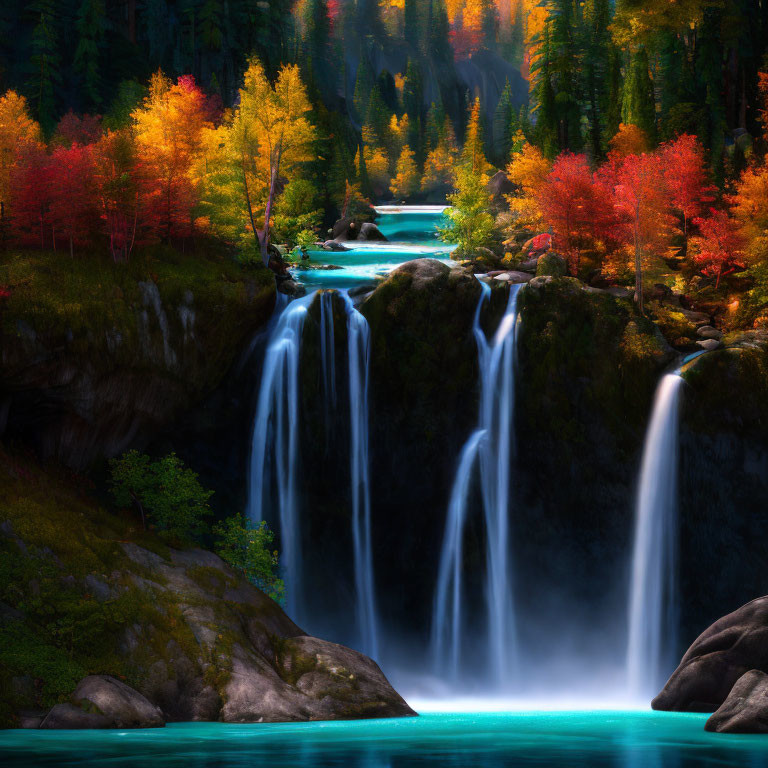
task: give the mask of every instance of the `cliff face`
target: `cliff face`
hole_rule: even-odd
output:
[[[267,270],[245,270],[226,257],[183,256],[172,251],[161,259],[125,265],[103,264],[97,261],[69,264],[59,257],[37,254],[32,258],[16,257],[10,264],[12,294],[2,313],[2,361],[0,365],[0,439],[34,445],[42,459],[54,458],[75,469],[83,469],[104,457],[115,456],[130,446],[144,444],[220,384],[254,332],[265,324],[274,306],[274,278]]]
[[[0,460],[0,570],[0,723],[5,726],[40,720],[51,706],[67,700],[82,676],[107,674],[128,684],[159,708],[165,720],[213,720],[245,722],[381,717],[413,714],[372,660],[357,652],[307,635],[288,618],[278,606],[210,551],[170,549],[154,536],[132,529],[129,522],[105,512],[68,478],[1,455]]]

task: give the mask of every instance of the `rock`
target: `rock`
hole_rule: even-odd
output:
[[[528,283],[533,279],[533,275],[529,273],[520,271],[513,270],[506,273],[509,277],[509,283],[515,284]]]
[[[280,652],[280,670],[267,676],[243,648],[234,649],[231,679],[225,691],[225,703],[221,711],[221,721],[234,723],[302,720],[351,719],[416,715],[392,688],[375,662],[357,651],[311,637],[299,636],[285,643]]]
[[[351,250],[336,240],[326,240],[321,246],[323,250],[335,252],[343,252]]]
[[[21,711],[18,715],[18,727],[24,729],[36,729],[40,727],[47,714],[46,711],[30,710],[28,711]]]
[[[96,713],[88,712],[70,703],[62,703],[54,706],[40,724],[40,729],[103,729],[115,727],[112,721],[106,716]]]
[[[722,332],[710,325],[706,325],[697,329],[696,333],[700,337],[704,339],[714,339],[718,340],[722,339]]]
[[[623,299],[628,299],[634,297],[634,290],[629,288],[617,286],[613,286],[606,289],[607,293],[611,295],[616,298]]]
[[[538,257],[534,257],[526,260],[517,266],[519,270],[524,272],[528,272],[535,275],[536,271],[538,262]]]
[[[497,275],[495,275],[493,279],[498,281],[505,282],[509,282],[511,279],[509,273],[501,273]]]
[[[722,342],[716,339],[712,338],[708,338],[696,342],[696,346],[706,351],[712,351],[716,350],[722,346]]]
[[[515,190],[515,186],[510,180],[505,172],[500,170],[490,179],[487,185],[487,190],[492,200],[492,206],[498,210],[502,210],[508,207],[505,196],[512,194]]]
[[[681,309],[680,312],[690,322],[698,326],[708,325],[711,321],[710,315],[702,312],[698,312],[693,310]]]
[[[705,730],[721,733],[768,733],[768,674],[758,670],[751,670],[740,677],[723,703],[705,724]]]
[[[354,286],[348,290],[348,294],[350,297],[355,298],[368,295],[377,288],[375,283],[368,283],[362,285]]]
[[[562,277],[567,274],[567,265],[564,258],[550,251],[539,257],[536,269],[536,277],[545,276]]]
[[[72,695],[72,701],[82,709],[89,711],[94,711],[108,719],[111,727],[128,728],[162,727],[165,723],[161,710],[140,693],[115,678],[105,675],[90,675],[82,679]]]
[[[667,711],[713,712],[721,706],[739,678],[751,670],[768,671],[768,597],[760,597],[718,620],[703,632],[690,647],[663,689],[652,702],[652,709]]]
[[[278,281],[278,292],[297,298],[306,295],[306,288],[300,283],[292,279]]]
[[[377,241],[386,242],[387,239],[375,224],[370,222],[364,222],[360,227],[360,233],[358,239],[371,242],[372,241]]]
[[[332,236],[332,240],[337,241],[357,240],[359,233],[359,225],[352,218],[342,218],[335,223],[331,231]]]

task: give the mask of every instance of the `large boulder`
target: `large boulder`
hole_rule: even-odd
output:
[[[375,224],[371,222],[363,222],[360,227],[360,233],[359,238],[360,240],[372,242],[377,241],[386,242],[387,239]]]
[[[691,646],[662,690],[652,702],[653,709],[667,711],[713,712],[723,704],[739,678],[751,670],[768,671],[768,597],[762,597],[752,601],[717,621],[702,633]]]
[[[43,729],[71,730],[88,729],[103,729],[115,727],[109,718],[101,714],[93,712],[88,712],[71,703],[61,703],[55,705],[43,720],[39,727]]]
[[[563,277],[567,274],[567,264],[565,259],[557,254],[550,251],[541,255],[538,260],[536,270],[536,274],[538,277],[542,276]]]
[[[725,701],[707,721],[705,726],[705,730],[723,733],[768,733],[768,675],[758,670],[751,670],[739,678]]]
[[[81,680],[72,696],[72,701],[82,709],[102,715],[108,719],[113,727],[122,728],[162,727],[165,723],[161,710],[144,696],[115,678],[105,675],[90,675]]]

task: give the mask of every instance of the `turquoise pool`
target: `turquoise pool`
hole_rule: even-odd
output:
[[[133,731],[0,731],[0,763],[7,768],[22,766],[73,766],[121,768],[140,765],[156,768],[215,768],[248,766],[334,768],[501,768],[516,766],[611,766],[615,768],[693,768],[697,766],[768,766],[768,736],[737,736],[710,734],[702,730],[706,716],[647,712],[603,711],[587,712],[432,713],[409,719],[318,723],[243,725],[181,723],[161,729]]]
[[[295,277],[308,288],[348,288],[371,282],[386,275],[399,264],[418,258],[434,258],[448,264],[452,263],[450,255],[456,246],[440,242],[437,237],[437,228],[444,220],[443,216],[444,206],[379,206],[377,210],[376,224],[389,242],[348,242],[344,245],[350,249],[343,252],[309,251],[311,262],[316,265],[334,265],[341,268],[332,270],[304,270],[297,268],[292,270]]]

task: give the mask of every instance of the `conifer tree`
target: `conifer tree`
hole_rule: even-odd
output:
[[[651,143],[655,145],[657,138],[655,101],[653,83],[650,76],[648,54],[643,45],[637,51],[632,54],[627,78],[624,85],[622,107],[622,123],[635,125],[643,131]]]
[[[32,33],[31,71],[28,86],[30,100],[34,107],[43,130],[47,133],[54,129],[56,113],[56,89],[61,80],[60,69],[60,59],[55,0],[35,0],[30,8],[37,22]]]

